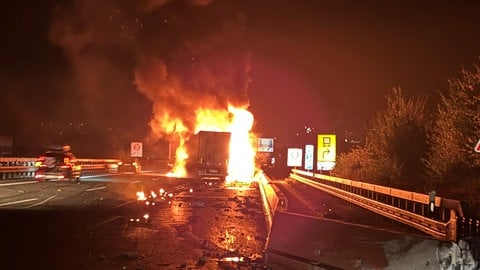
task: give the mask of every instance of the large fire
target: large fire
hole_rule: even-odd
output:
[[[229,157],[227,182],[234,181],[248,183],[252,181],[255,169],[255,160],[254,135],[251,130],[253,125],[254,120],[253,116],[247,109],[229,106],[228,110],[216,110],[201,108],[196,110],[196,127],[194,131],[195,134],[201,131],[218,131],[231,133],[230,150],[230,157]],[[174,131],[178,136],[178,144],[175,153],[175,162],[173,170],[169,174],[170,176],[183,177],[187,175],[185,166],[189,156],[186,149],[185,145],[187,133],[181,124],[182,129],[175,129]],[[168,129],[172,124],[168,124],[163,128]]]

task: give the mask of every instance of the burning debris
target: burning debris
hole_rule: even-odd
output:
[[[130,220],[127,233],[132,236],[149,239],[140,245],[146,245],[162,243],[165,254],[156,249],[148,251],[164,258],[163,262],[168,261],[170,267],[179,267],[205,269],[262,269],[262,253],[265,246],[265,240],[264,231],[256,229],[250,224],[261,224],[264,220],[264,216],[260,206],[261,202],[256,196],[258,189],[220,188],[216,185],[210,185],[211,182],[188,179],[172,179],[166,178],[167,181],[185,181],[186,184],[164,187],[155,187],[157,181],[135,193],[137,204],[133,204],[133,210],[139,213]],[[167,251],[172,249],[179,250],[190,249],[189,257],[179,258],[170,257]],[[226,184],[222,182],[221,187]]]

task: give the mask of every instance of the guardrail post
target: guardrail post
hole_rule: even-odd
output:
[[[450,212],[450,219],[447,225],[447,229],[446,234],[447,240],[454,241],[458,240],[457,239],[457,216],[455,210],[451,209]]]

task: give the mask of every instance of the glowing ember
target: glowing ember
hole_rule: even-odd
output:
[[[244,260],[244,258],[242,257],[226,257],[222,259],[223,261],[230,262],[243,262]]]
[[[143,191],[139,191],[135,194],[137,195],[137,200],[140,201],[145,201],[147,199],[144,192]]]
[[[235,242],[235,235],[232,234],[227,231],[229,230],[226,230],[225,233],[225,241],[227,246],[233,245]]]

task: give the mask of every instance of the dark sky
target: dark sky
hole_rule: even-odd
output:
[[[448,87],[447,80],[458,75],[462,68],[469,68],[478,63],[480,52],[480,1],[285,1],[140,0],[136,1],[117,0],[93,1],[30,0],[2,4],[0,58],[0,112],[2,116],[0,135],[14,135],[19,143],[51,124],[57,130],[69,125],[78,131],[88,126],[91,133],[107,132],[122,146],[126,141],[141,140],[148,132],[148,123],[152,117],[163,115],[192,117],[188,109],[202,102],[220,108],[227,103],[248,104],[256,119],[255,131],[264,136],[288,137],[307,125],[321,132],[360,131],[378,110],[383,108],[386,94],[394,87],[401,87],[407,95],[426,93],[434,100]]]

